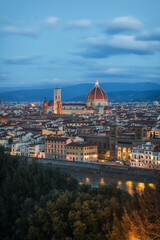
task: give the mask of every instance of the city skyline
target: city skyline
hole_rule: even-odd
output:
[[[102,82],[152,82],[159,83],[160,73],[159,67],[160,53],[160,18],[159,14],[160,2],[158,1],[139,1],[130,2],[125,0],[119,1],[97,1],[92,2],[83,0],[79,2],[71,1],[69,3],[63,0],[59,1],[30,1],[24,2],[17,0],[13,2],[8,0],[0,3],[0,32],[1,38],[0,81],[1,87],[10,87],[45,86],[58,83],[60,87],[67,85],[90,82],[94,83],[96,76]]]

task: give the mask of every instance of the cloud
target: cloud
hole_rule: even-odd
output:
[[[82,41],[83,43],[87,48],[79,54],[82,56],[86,58],[106,58],[113,55],[124,55],[129,54],[144,55],[148,55],[153,54],[158,51],[160,50],[160,43],[151,41],[146,41],[136,40],[134,36],[122,35],[114,35],[116,36],[106,37],[90,38],[86,40]]]
[[[115,34],[124,32],[128,32],[139,31],[141,29],[142,25],[142,24],[138,19],[128,16],[123,16],[125,17],[121,17],[115,18],[108,23],[106,27],[106,32],[110,34]]]
[[[150,34],[145,32],[143,33],[142,33],[136,37],[137,40],[150,41],[160,41],[160,28],[156,28],[158,29],[154,29],[156,30],[154,31]]]
[[[54,25],[59,21],[59,18],[55,17],[51,17],[53,16],[47,18],[42,22],[45,24],[49,26],[53,26]]]
[[[0,72],[0,81],[5,81],[9,79],[9,73],[5,72]]]
[[[118,81],[120,80],[123,81],[128,81],[132,80],[141,81],[152,81],[157,82],[160,78],[160,71],[158,67],[152,67],[146,66],[148,67],[140,66],[120,66],[120,65],[113,67],[115,66],[100,65],[98,66],[92,66],[89,70],[87,74],[87,77],[92,78],[96,78],[98,75],[98,78],[106,80],[107,79]]]
[[[38,84],[54,84],[60,81],[60,79],[56,78],[51,79],[45,78],[46,79],[42,79],[36,82],[40,83]]]
[[[81,29],[90,27],[92,23],[91,20],[87,19],[83,19],[79,20],[71,21],[67,22],[66,27],[68,29]]]
[[[43,70],[52,70],[50,71],[55,70],[63,69],[63,66],[58,65],[54,65],[52,66],[41,66],[40,69]]]
[[[13,25],[8,25],[4,26],[1,30],[1,33],[5,34],[16,35],[29,37],[34,38],[38,37],[42,31],[46,29],[48,27],[53,27],[59,20],[59,18],[51,16],[39,22],[35,23],[31,26],[27,27],[23,26],[24,27],[17,27]]]
[[[3,63],[5,64],[14,65],[25,65],[32,64],[35,62],[33,61],[41,57],[43,55],[33,55],[31,56],[19,56],[17,57],[4,59]]]
[[[7,25],[10,21],[10,19],[6,16],[0,16],[0,23],[7,23]]]
[[[38,36],[39,34],[39,30],[35,28],[31,27],[23,28],[19,28],[12,26],[5,26],[2,30],[2,32],[8,34],[19,35],[23,36],[32,37],[34,38]]]

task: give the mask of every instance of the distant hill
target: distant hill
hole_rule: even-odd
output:
[[[146,101],[160,101],[160,90],[156,90],[158,91],[145,91],[141,92],[131,91],[113,92],[110,92],[106,95],[108,95],[109,102],[125,102]],[[79,96],[81,97],[71,98],[70,101],[86,101],[86,96]]]
[[[99,85],[106,91],[106,92],[109,98],[109,101],[132,101],[155,100],[159,100],[160,98],[160,85],[158,84],[146,82],[147,83],[103,83]],[[27,102],[34,101],[43,101],[45,96],[47,97],[47,101],[53,99],[53,90],[54,89],[51,88],[47,89],[41,89],[23,90],[19,90],[7,92],[1,92],[0,95],[0,99],[2,99],[6,101],[20,101],[18,102],[27,101]],[[62,88],[62,100],[65,101],[71,101],[69,100],[78,101],[85,101],[88,93],[94,86],[94,84],[86,83],[87,84],[82,84],[74,85]]]
[[[119,82],[105,82],[101,83],[100,81],[100,86],[106,90],[107,92],[120,91],[128,91],[132,89],[134,91],[143,91],[152,90],[156,90],[160,89],[160,84],[149,82],[137,82],[133,83]],[[56,84],[38,84],[30,86],[18,87],[1,87],[0,89],[0,93],[4,92],[8,92],[20,90],[45,89],[45,88],[49,89],[53,89],[56,87],[58,87],[58,83]],[[88,90],[94,86],[94,82],[92,83],[83,83],[79,84],[67,85],[60,84],[60,88],[67,89],[65,90],[72,88],[70,87],[79,88],[79,87],[84,89],[85,88],[87,89],[88,87]]]

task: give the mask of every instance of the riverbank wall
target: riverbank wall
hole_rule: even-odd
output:
[[[65,160],[57,160],[42,158],[33,158],[27,157],[27,161],[31,161],[34,159],[38,162],[44,164],[46,164],[50,166],[55,167],[62,169],[68,169],[78,171],[84,171],[82,172],[88,171],[96,173],[102,175],[111,176],[123,179],[134,180],[150,182],[155,182],[160,179],[160,169],[152,169],[138,168],[126,166],[113,165],[98,163],[96,163],[74,162]]]

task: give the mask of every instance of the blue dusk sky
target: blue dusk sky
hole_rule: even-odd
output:
[[[58,84],[62,87],[67,85],[83,83],[94,83],[96,78],[101,82],[150,82],[159,83],[160,77],[160,0],[73,0],[0,0],[0,87],[43,87],[47,88],[50,85]]]

